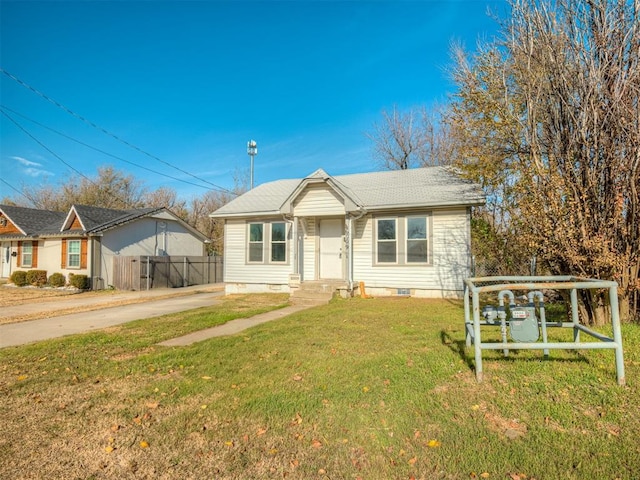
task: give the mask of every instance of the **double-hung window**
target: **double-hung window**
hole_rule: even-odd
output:
[[[427,225],[427,217],[406,217],[407,232],[406,241],[407,242],[406,251],[406,259],[407,263],[428,263],[428,248]]]
[[[81,240],[67,240],[67,268],[81,268]]]
[[[271,262],[286,262],[286,224],[283,222],[277,222],[275,223],[271,223]]]
[[[24,267],[31,268],[33,264],[33,243],[29,241],[22,242],[22,247],[21,266]]]
[[[248,223],[248,247],[247,259],[249,263],[287,263],[287,226],[285,222],[267,222],[263,223]]]
[[[377,226],[376,230],[377,234],[377,263],[397,263],[397,219],[393,218],[389,219],[382,218],[377,220]]]
[[[260,223],[249,223],[249,230],[248,253],[248,261],[251,262],[259,263],[263,262],[264,236],[264,224]]]

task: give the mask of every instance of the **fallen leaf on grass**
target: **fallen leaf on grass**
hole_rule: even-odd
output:
[[[301,424],[303,420],[299,413],[296,413],[296,415],[294,419],[292,420],[291,424],[292,426]]]
[[[408,460],[408,464],[413,466],[417,461],[417,457],[414,457]]]
[[[113,446],[109,445],[110,446],[106,446],[104,449],[106,453],[110,453],[114,451],[116,449]]]
[[[157,402],[147,402],[146,405],[147,408],[152,409],[157,409],[159,405],[159,403]]]
[[[258,436],[264,435],[267,431],[267,428],[260,428],[256,433],[257,437]]]
[[[427,446],[431,448],[433,448],[440,447],[441,443],[440,441],[433,439],[428,442],[427,441]]]
[[[491,475],[487,472],[484,472],[480,474],[480,477],[483,478],[489,478],[490,476]]]
[[[303,377],[299,374],[296,374],[291,378],[295,381],[302,381]]]
[[[148,442],[143,440],[139,443],[140,447],[144,449],[149,447],[149,443]]]
[[[314,448],[318,449],[322,447],[322,443],[319,440],[315,439],[313,439],[311,444],[313,448]]]

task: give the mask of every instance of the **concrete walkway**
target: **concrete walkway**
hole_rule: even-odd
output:
[[[253,316],[254,317],[236,319],[221,325],[203,330],[193,332],[184,336],[165,341],[157,344],[163,346],[187,346],[197,342],[216,337],[231,335],[235,334],[252,327],[266,322],[282,318],[299,311],[311,308],[311,306],[295,305]]]
[[[191,292],[173,290],[178,296],[119,306],[102,308],[91,311],[57,316],[36,320],[0,325],[0,348],[25,344],[33,342],[101,329],[139,319],[148,318],[214,305],[224,293],[220,288],[201,293],[203,285],[198,289],[192,288]],[[50,308],[61,309],[70,308],[73,302],[80,302],[77,306],[85,306],[94,299],[86,299],[78,298],[68,301],[48,302]],[[41,312],[44,304],[45,303],[10,307],[14,315],[20,315],[16,309],[23,308],[25,312],[34,307]],[[171,292],[163,289],[147,292],[151,296],[165,296]],[[96,302],[104,301],[99,297]],[[143,292],[135,292],[142,296]],[[3,315],[7,311],[3,307]],[[109,300],[114,301],[112,295]]]

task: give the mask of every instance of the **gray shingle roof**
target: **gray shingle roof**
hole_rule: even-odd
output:
[[[118,210],[82,205],[73,205],[74,208],[84,227],[86,232],[93,233],[103,231],[112,227],[163,209],[161,208],[150,208],[126,210]]]
[[[346,175],[330,177],[329,180],[338,183],[342,192],[347,194],[356,205],[367,211],[397,208],[430,207],[457,205],[480,205],[485,203],[485,196],[479,185],[464,179],[449,167],[428,167],[422,168]],[[213,217],[224,217],[256,215],[272,213],[279,213],[280,207],[306,179],[286,179],[263,184],[233,200],[213,213]],[[317,170],[312,176],[317,177]]]
[[[24,231],[27,236],[36,235],[45,232],[56,232],[60,230],[60,227],[66,216],[66,213],[6,205],[0,205],[0,208],[7,218],[19,228]]]
[[[118,210],[82,205],[73,205],[69,213],[59,212],[6,205],[0,205],[0,209],[9,220],[25,232],[25,236],[59,235],[63,233],[74,233],[78,234],[91,233],[97,233],[138,218],[163,210],[163,208],[149,208],[126,210]],[[74,210],[84,226],[84,230],[78,229],[62,231],[65,221]],[[15,234],[10,237],[23,236],[20,234]]]

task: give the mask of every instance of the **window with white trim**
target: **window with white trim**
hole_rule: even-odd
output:
[[[67,268],[81,268],[81,240],[67,240],[67,260],[66,264]]]
[[[271,224],[271,262],[286,262],[286,224],[283,222],[276,222]]]
[[[423,216],[419,217],[406,217],[406,263],[428,263],[428,247],[427,224],[427,217]]]
[[[248,261],[254,263],[263,263],[264,237],[264,223],[249,223],[248,250]]]
[[[21,262],[21,266],[24,267],[31,268],[33,263],[33,243],[30,241],[23,241],[22,243]]]
[[[377,256],[376,254],[377,263],[397,263],[397,219],[393,218],[379,218],[376,222],[376,240],[377,248],[376,247]]]

